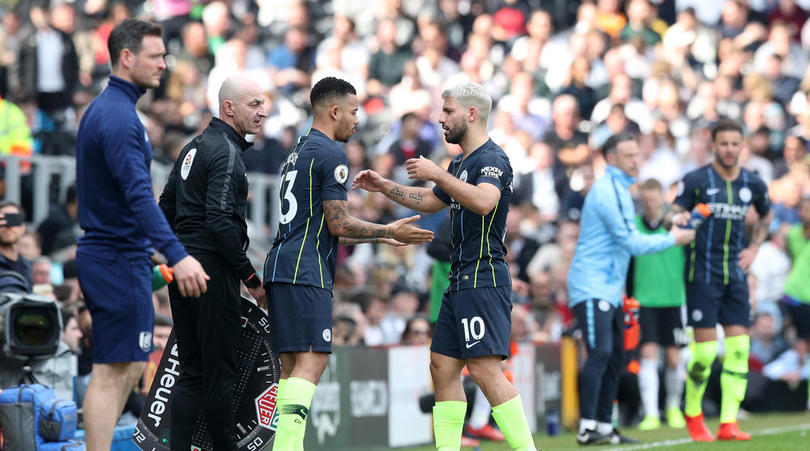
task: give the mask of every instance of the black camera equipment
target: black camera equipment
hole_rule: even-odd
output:
[[[0,273],[0,350],[5,357],[24,361],[23,372],[23,379],[27,378],[32,381],[31,364],[34,360],[51,358],[56,352],[61,338],[62,326],[60,313],[56,302],[49,298],[28,293],[25,279],[17,272],[5,271]]]

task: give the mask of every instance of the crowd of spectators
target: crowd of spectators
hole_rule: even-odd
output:
[[[408,183],[404,160],[419,155],[446,164],[460,149],[441,140],[437,123],[443,86],[458,79],[480,82],[494,99],[490,135],[508,154],[516,176],[506,238],[515,296],[523,338],[539,343],[557,342],[573,318],[567,308],[565,281],[578,236],[578,220],[585,195],[606,166],[598,149],[610,135],[621,132],[639,133],[643,162],[639,181],[653,178],[669,189],[670,200],[683,173],[711,162],[709,128],[723,116],[743,123],[747,139],[741,162],[767,182],[776,213],[771,238],[750,274],[754,312],[752,355],[765,366],[793,346],[796,365],[807,365],[807,356],[779,308],[780,284],[790,267],[784,237],[786,228],[799,221],[797,206],[803,193],[810,193],[810,69],[810,0],[720,0],[385,0],[379,1],[249,0],[123,0],[1,0],[0,93],[3,102],[13,102],[25,113],[35,154],[73,154],[75,132],[84,109],[103,87],[110,68],[105,42],[114,24],[133,15],[161,23],[168,49],[166,74],[160,88],[144,96],[138,105],[157,163],[172,163],[185,141],[205,127],[217,108],[216,95],[223,80],[240,70],[257,79],[265,89],[269,117],[244,159],[253,171],[274,174],[311,122],[308,93],[314,81],[333,74],[354,84],[361,102],[359,133],[346,145],[351,177],[367,167],[399,182]],[[420,315],[429,313],[431,259],[423,247],[389,247],[366,244],[340,248],[335,284],[335,344],[385,345],[420,342],[430,325]],[[76,225],[74,198],[53,210],[50,218],[24,237],[25,257],[36,261],[33,274],[37,284],[54,284],[53,294],[70,305],[81,297],[69,262]],[[349,191],[349,209],[358,218],[383,223],[411,214],[379,194]],[[251,224],[252,240],[269,242],[274,224]],[[437,231],[445,216],[441,213],[421,219],[421,225]],[[170,315],[163,292],[155,295],[157,311]],[[45,279],[52,260],[56,280]]]

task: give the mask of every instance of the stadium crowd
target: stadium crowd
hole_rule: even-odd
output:
[[[583,198],[606,166],[599,149],[609,136],[622,132],[638,133],[643,162],[639,180],[658,179],[671,203],[683,173],[711,162],[709,129],[722,117],[742,122],[747,137],[741,163],[767,182],[775,213],[769,241],[762,246],[749,275],[754,321],[751,332],[752,375],[748,408],[778,408],[765,390],[769,383],[781,381],[792,391],[809,373],[807,344],[798,338],[782,299],[784,281],[792,268],[787,238],[796,223],[810,231],[810,206],[800,215],[801,197],[810,195],[810,70],[810,1],[536,0],[387,0],[381,2],[278,0],[194,1],[190,0],[1,0],[0,5],[0,149],[3,154],[74,155],[76,130],[84,109],[101,90],[110,70],[105,42],[114,25],[128,16],[146,18],[163,25],[168,68],[161,86],[143,97],[138,105],[157,163],[170,164],[190,137],[200,132],[217,111],[217,93],[224,79],[238,72],[248,73],[264,87],[268,112],[264,130],[244,156],[248,171],[277,174],[285,157],[312,121],[307,95],[315,81],[332,74],[355,85],[361,103],[359,132],[345,147],[350,162],[349,179],[367,167],[406,185],[405,159],[421,155],[445,166],[461,149],[443,142],[437,124],[443,86],[466,79],[483,84],[493,99],[489,136],[508,153],[515,172],[514,196],[505,237],[513,280],[513,339],[554,344],[571,325],[565,282],[577,240]],[[433,266],[439,264],[424,246],[392,247],[365,244],[340,248],[334,287],[334,344],[374,346],[424,342],[429,333]],[[48,219],[19,237],[20,255],[33,263],[32,276],[37,292],[53,294],[87,334],[73,260],[77,233],[75,190],[62,202],[54,202]],[[349,191],[351,215],[382,224],[413,214],[377,193]],[[155,294],[155,307],[165,327],[171,315],[166,289]],[[269,243],[275,224],[249,224],[253,241]],[[438,232],[447,212],[422,218],[420,225]]]

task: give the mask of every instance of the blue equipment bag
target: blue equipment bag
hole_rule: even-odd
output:
[[[41,403],[55,397],[53,389],[40,384],[32,384],[12,387],[4,390],[0,395],[0,425],[2,425],[6,449],[18,451],[36,451],[39,444],[44,441],[38,434],[38,420]]]
[[[39,434],[47,441],[62,441],[70,439],[74,437],[77,426],[77,407],[75,402],[59,398],[52,398],[42,403],[40,411],[39,424]]]

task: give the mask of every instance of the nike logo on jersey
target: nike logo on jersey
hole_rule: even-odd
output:
[[[472,343],[468,343],[466,344],[466,348],[469,349],[474,346],[481,342],[479,340]]]
[[[710,189],[709,189],[705,192],[709,195],[714,195],[720,192],[720,189],[718,188],[712,188]]]

